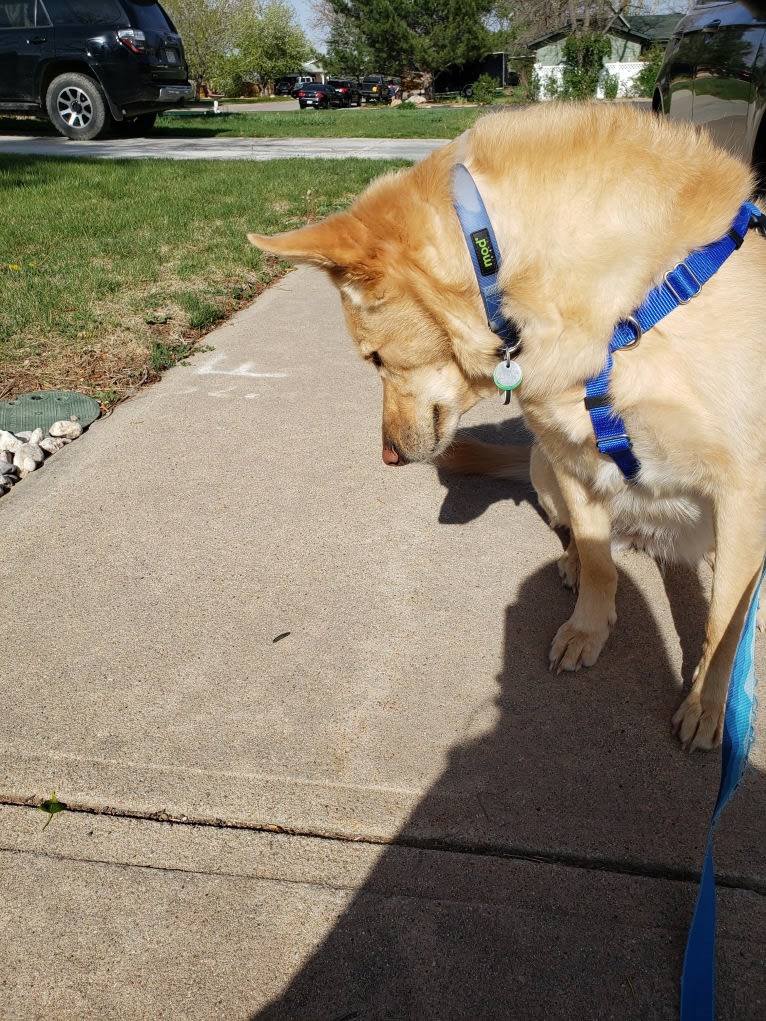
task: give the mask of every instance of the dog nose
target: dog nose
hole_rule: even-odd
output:
[[[384,443],[382,456],[385,463],[392,466],[407,464],[406,459],[399,453],[393,444],[388,444]]]

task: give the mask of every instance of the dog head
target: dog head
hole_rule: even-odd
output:
[[[665,121],[621,104],[544,104],[524,111],[485,116],[466,134],[407,170],[375,180],[345,214],[275,237],[248,235],[253,244],[292,260],[324,268],[339,289],[348,326],[362,356],[378,370],[383,383],[383,458],[388,464],[436,460],[448,449],[461,415],[481,398],[496,392],[491,376],[498,361],[498,338],[490,331],[468,250],[453,205],[450,176],[455,162],[469,166],[483,197],[504,259],[498,278],[505,298],[503,311],[520,330],[524,379],[518,398],[525,411],[548,404],[553,393],[567,394],[573,436],[590,436],[591,425],[582,403],[583,382],[602,370],[615,324],[631,314],[665,272],[696,249],[722,236],[753,186],[747,166],[722,152],[692,127]]]
[[[443,214],[452,207],[449,192],[449,157],[440,153],[411,169],[376,180],[350,210],[307,227],[272,237],[248,234],[252,244],[293,261],[312,264],[326,271],[339,290],[348,328],[362,357],[378,371],[383,385],[383,460],[391,465],[434,460],[450,445],[461,415],[494,388],[491,377],[496,362],[497,338],[490,332],[457,219]]]

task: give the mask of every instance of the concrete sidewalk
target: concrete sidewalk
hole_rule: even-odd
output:
[[[572,676],[547,673],[547,645],[572,605],[554,569],[560,547],[524,487],[485,480],[455,480],[419,465],[392,472],[380,460],[380,389],[373,373],[352,353],[336,294],[320,274],[305,270],[291,274],[209,338],[214,348],[123,406],[0,500],[3,596],[0,849],[0,1018],[267,1021],[666,1020],[677,1017],[678,980],[719,770],[719,756],[683,754],[668,724],[696,661],[704,620],[704,594],[694,575],[673,570],[663,579],[653,563],[635,554],[621,557],[620,623],[597,667]],[[766,743],[759,737],[746,782],[721,822],[717,839],[720,1021],[761,1021],[766,1015]],[[522,432],[516,413],[497,402],[474,409],[465,426],[500,441]],[[54,792],[69,807],[50,821],[34,806]]]

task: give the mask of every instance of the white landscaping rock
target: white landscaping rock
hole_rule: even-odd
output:
[[[55,437],[50,435],[43,438],[39,441],[40,448],[49,454],[54,453],[72,442],[71,440],[64,437]]]
[[[64,438],[72,440],[77,438],[81,435],[83,431],[82,427],[78,421],[62,421],[55,422],[49,429],[49,435],[58,438]]]
[[[46,456],[54,453],[69,444],[83,433],[83,428],[75,416],[70,421],[61,420],[51,426],[47,436],[41,428],[14,434],[5,430],[0,430],[0,496],[4,496],[19,479],[34,471],[44,463]]]
[[[18,449],[23,445],[23,441],[19,439],[13,434],[4,430],[0,430],[0,451],[9,451],[15,454]]]
[[[37,444],[25,443],[20,448],[14,455],[14,465],[26,472],[33,472],[44,461],[45,453]]]

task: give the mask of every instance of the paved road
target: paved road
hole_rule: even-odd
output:
[[[173,138],[110,139],[87,142],[76,142],[60,137],[2,136],[0,140],[0,154],[21,154],[63,157],[91,157],[116,159],[161,158],[180,160],[201,159],[267,160],[292,157],[331,158],[357,157],[362,158],[419,160],[446,143],[447,139],[384,139],[248,138]]]

